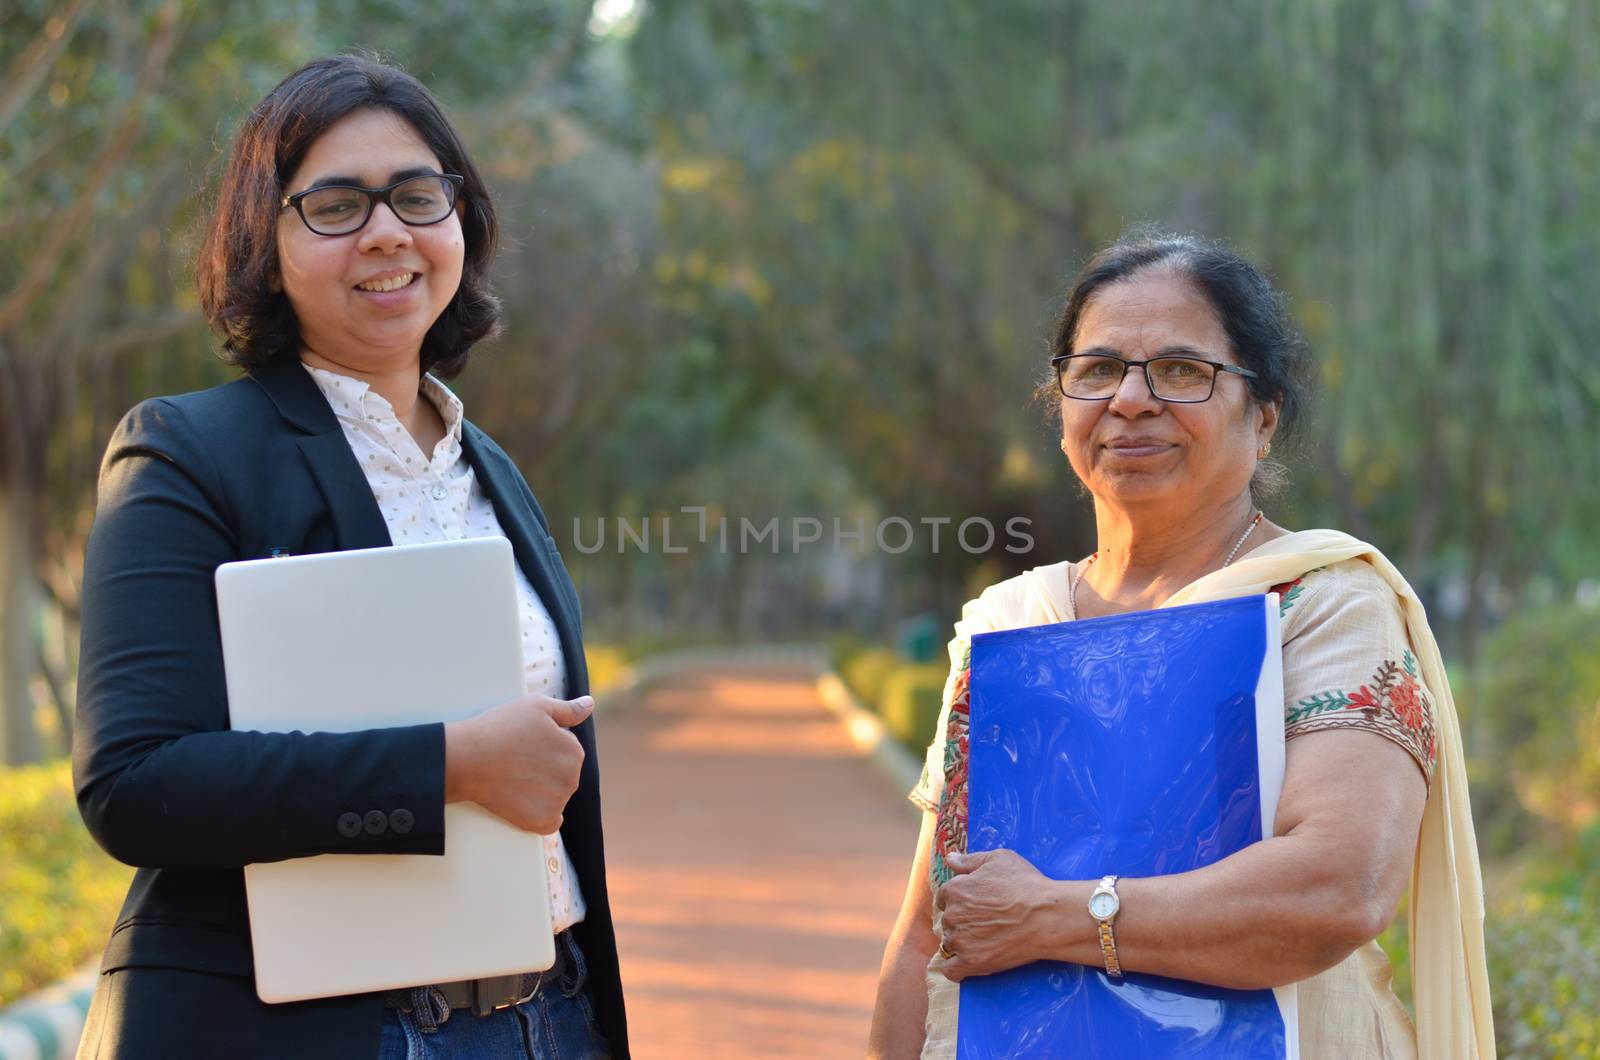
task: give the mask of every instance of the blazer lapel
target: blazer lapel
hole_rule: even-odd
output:
[[[535,520],[531,507],[523,496],[523,483],[520,472],[503,456],[491,449],[479,430],[469,422],[463,424],[462,438],[464,450],[485,493],[491,501],[503,531],[511,542],[516,560],[549,612],[556,627],[563,652],[567,677],[566,697],[571,698],[587,692],[587,675],[577,615],[565,592],[566,575],[552,551],[548,536]]]
[[[337,419],[317,385],[296,358],[280,358],[249,374],[265,391],[283,417],[305,434],[296,440],[329,507],[340,549],[349,550],[391,546],[389,531],[367,481],[346,440]]]
[[[334,524],[336,537],[342,549],[351,550],[391,546],[392,538],[372,491],[341,430],[336,426],[332,432],[299,438],[298,443],[327,501]]]

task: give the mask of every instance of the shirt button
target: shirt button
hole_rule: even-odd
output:
[[[551,873],[555,873],[559,872],[559,864],[556,858],[552,857],[548,859],[548,867]]]
[[[448,490],[443,484],[434,486],[432,493],[433,500],[444,501],[448,496]]]

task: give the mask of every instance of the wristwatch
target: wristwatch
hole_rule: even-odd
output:
[[[1089,899],[1088,908],[1091,916],[1097,923],[1101,949],[1106,971],[1111,978],[1120,979],[1122,975],[1113,929],[1113,924],[1120,909],[1120,899],[1115,888],[1118,876],[1108,875],[1103,877]]]

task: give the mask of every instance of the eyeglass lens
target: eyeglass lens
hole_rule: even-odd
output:
[[[1216,372],[1210,364],[1192,358],[1169,356],[1153,358],[1147,362],[1148,381],[1154,396],[1160,400],[1181,401],[1205,400],[1210,395]],[[1135,367],[1115,357],[1092,355],[1074,355],[1061,362],[1059,371],[1062,391],[1070,397],[1087,398],[1107,398],[1113,395],[1122,382],[1125,371]]]
[[[358,188],[331,186],[314,190],[299,200],[300,210],[309,226],[318,233],[331,235],[348,233],[363,226],[373,205],[374,193]],[[405,182],[389,191],[388,201],[397,216],[406,223],[422,225],[435,223],[444,219],[454,206],[454,185],[441,176],[421,176]]]

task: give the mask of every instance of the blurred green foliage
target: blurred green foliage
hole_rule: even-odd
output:
[[[1319,356],[1323,396],[1298,453],[1299,481],[1284,507],[1302,524],[1341,526],[1382,546],[1430,594],[1446,582],[1467,593],[1435,611],[1436,626],[1464,658],[1488,623],[1492,588],[1513,607],[1542,579],[1567,587],[1596,569],[1600,491],[1568,486],[1600,479],[1600,363],[1588,354],[1600,325],[1590,261],[1600,250],[1600,196],[1585,177],[1600,142],[1600,108],[1588,106],[1600,69],[1595,6],[1575,0],[1514,9],[1477,2],[1412,9],[1377,0],[1300,4],[1150,2],[1114,5],[1027,0],[998,7],[954,0],[887,0],[869,5],[657,0],[633,40],[640,108],[657,122],[665,244],[656,275],[714,344],[720,379],[772,378],[868,493],[900,509],[1029,515],[1047,559],[1094,547],[1029,397],[1063,284],[1089,251],[1136,223],[1223,236],[1271,269]],[[922,577],[940,579],[948,611],[971,560],[923,556]],[[1572,453],[1583,469],[1534,465],[1508,435],[1539,451]],[[995,556],[1013,569],[1039,559]]]
[[[907,664],[892,651],[885,648],[863,646],[847,653],[836,663],[841,677],[857,699],[877,711],[883,700],[884,691],[891,677],[896,670]]]
[[[1487,867],[1487,898],[1484,932],[1498,1053],[1502,1060],[1595,1060],[1600,1057],[1600,881],[1600,829],[1593,828],[1559,849],[1537,851],[1518,861],[1491,862]],[[1411,980],[1404,903],[1393,925],[1378,939],[1393,963],[1395,993],[1410,1006]]]
[[[1513,892],[1491,905],[1485,930],[1500,1056],[1506,1060],[1557,1058],[1564,1060],[1595,1060],[1600,1057],[1600,828],[1592,827],[1565,848],[1539,855]]]
[[[896,652],[859,638],[837,636],[829,647],[833,667],[857,701],[880,717],[891,734],[915,755],[921,756],[932,739],[937,719],[942,709],[942,691],[949,669],[946,663],[912,662]]]
[[[885,682],[877,710],[894,736],[915,753],[923,751],[932,739],[942,706],[941,699],[949,668],[945,663],[909,663],[896,668]]]
[[[1501,1057],[1512,1058],[1600,1058],[1600,609],[1560,606],[1516,616],[1489,637],[1479,665],[1467,682],[1462,711],[1478,752],[1472,768],[1474,811],[1480,823],[1480,845],[1491,865],[1489,918],[1486,931]]]
[[[85,830],[75,804],[69,762],[59,761],[35,766],[0,770],[0,1008],[79,969],[103,950],[133,871],[105,855]]]
[[[1487,640],[1479,666],[1465,683],[1460,705],[1477,760],[1473,771],[1474,807],[1480,830],[1480,843],[1492,856],[1507,857],[1527,848],[1561,848],[1580,830],[1600,823],[1600,610],[1568,604],[1514,616]]]
[[[1551,0],[1520,11],[1475,0],[1402,15],[1386,0],[1225,4],[935,0],[825,5],[793,0],[647,0],[618,24],[571,0],[450,5],[374,0],[334,6],[274,0],[238,9],[201,0],[122,0],[62,21],[65,0],[24,0],[0,12],[0,84],[18,85],[32,47],[54,41],[60,53],[19,96],[0,149],[0,300],[27,294],[0,330],[0,402],[22,425],[0,459],[38,500],[34,547],[51,592],[69,615],[97,459],[115,420],[137,399],[226,380],[188,288],[194,243],[229,136],[250,105],[301,61],[332,50],[371,48],[419,73],[441,96],[494,190],[506,237],[494,276],[507,308],[506,333],[458,381],[470,413],[522,463],[564,547],[576,518],[664,519],[688,504],[761,521],[775,514],[1029,518],[1033,552],[933,550],[859,558],[874,578],[837,576],[832,600],[808,557],[696,548],[689,556],[566,552],[594,619],[613,638],[652,628],[793,634],[844,620],[863,633],[920,612],[950,613],[981,564],[1001,574],[1092,549],[1092,526],[1030,397],[1065,281],[1093,248],[1137,223],[1227,237],[1274,272],[1320,359],[1323,399],[1296,455],[1298,483],[1272,514],[1301,525],[1338,525],[1385,547],[1436,607],[1435,628],[1462,660],[1500,615],[1571,588],[1600,563],[1600,491],[1569,488],[1600,479],[1600,309],[1591,262],[1600,256],[1600,119],[1597,9],[1585,0]]]

